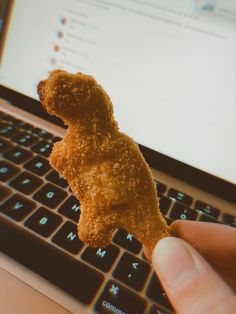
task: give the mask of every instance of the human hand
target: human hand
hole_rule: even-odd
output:
[[[232,287],[236,287],[235,280],[235,256],[236,252],[235,247],[235,243],[236,229],[214,224],[190,222],[176,221],[172,227],[172,233],[185,239],[196,247],[211,263],[217,269],[224,279],[224,281],[194,248],[183,240],[171,237],[160,240],[153,251],[152,259],[154,268],[173,306],[178,313],[236,313],[236,296],[226,282]],[[233,274],[233,278],[229,276]]]
[[[153,251],[152,260],[154,268],[173,306],[178,313],[188,314],[193,313],[215,313],[231,314],[236,312],[236,296],[229,287],[195,249],[183,240],[172,237],[171,237],[160,240]]]
[[[173,236],[180,238],[184,240],[190,244],[203,256],[218,273],[231,288],[236,292],[236,228],[230,227],[222,224],[201,222],[188,221],[180,220],[176,220],[171,226],[171,232]]]

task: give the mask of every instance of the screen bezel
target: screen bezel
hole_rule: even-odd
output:
[[[139,145],[141,151],[145,159],[150,166],[158,170],[175,177],[194,186],[228,201],[236,204],[236,189],[234,184],[217,177],[184,163],[151,149],[142,145]],[[65,128],[63,122],[55,117],[49,115],[40,104],[40,102],[27,96],[23,95],[0,84],[0,97],[10,102],[12,105],[38,116],[61,127]]]

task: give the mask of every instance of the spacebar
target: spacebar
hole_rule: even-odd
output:
[[[104,276],[91,268],[63,252],[32,234],[30,234],[22,228],[0,217],[0,248],[2,252],[14,259],[67,292],[80,301],[85,304],[89,304],[95,295],[103,280]]]

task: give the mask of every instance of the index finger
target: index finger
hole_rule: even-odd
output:
[[[231,227],[215,223],[201,222],[187,221],[181,220],[177,220],[171,224],[171,229],[172,235],[183,239],[189,243],[194,247],[211,263],[220,267],[224,267],[232,270],[236,270],[236,228]]]

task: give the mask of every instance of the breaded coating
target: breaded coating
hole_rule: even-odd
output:
[[[38,86],[38,93],[42,104],[49,114],[54,115],[63,120],[68,127],[64,139],[55,144],[49,159],[52,166],[61,176],[67,180],[74,194],[81,204],[81,213],[78,225],[78,237],[90,247],[106,247],[111,241],[114,230],[120,228],[134,235],[151,252],[158,240],[169,235],[169,228],[159,210],[156,190],[151,172],[138,147],[132,139],[120,131],[113,115],[113,108],[110,98],[93,77],[82,73],[72,74],[57,69],[51,73],[48,79],[40,82]]]

